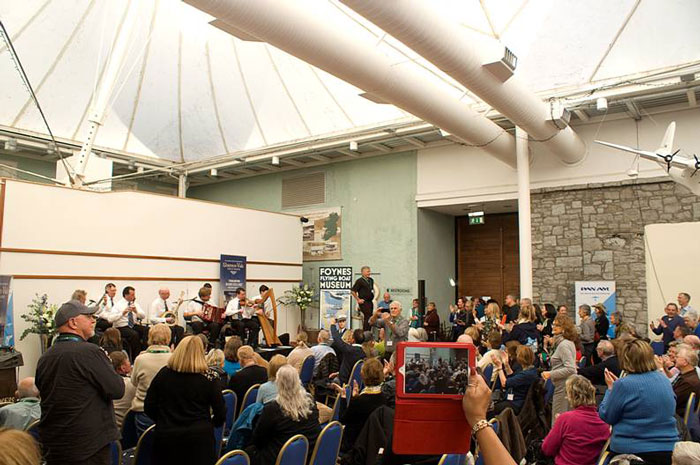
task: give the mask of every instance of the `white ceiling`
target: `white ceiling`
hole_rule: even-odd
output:
[[[175,161],[194,161],[296,141],[312,141],[345,132],[416,119],[391,105],[379,105],[357,96],[362,91],[267,44],[244,42],[208,25],[209,16],[177,0],[130,0],[140,13],[130,44],[130,50],[108,114],[95,142],[98,147]],[[604,80],[700,61],[700,31],[695,22],[700,16],[700,2],[693,0],[591,0],[584,2],[573,0],[432,0],[436,8],[464,26],[464,33],[481,42],[501,41],[519,56],[517,75],[535,91],[547,93],[563,89],[576,89]],[[54,132],[60,138],[81,141],[86,131],[86,117],[94,89],[129,2],[125,0],[0,0],[0,17],[7,28]],[[407,62],[457,98],[477,103],[463,87],[397,41],[334,0],[298,0],[369,47],[377,47],[397,62]],[[31,102],[4,46],[0,45],[0,125],[46,134],[38,112]]]

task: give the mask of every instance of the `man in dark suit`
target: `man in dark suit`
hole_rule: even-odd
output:
[[[583,368],[578,368],[578,374],[590,380],[593,385],[598,386],[606,386],[604,373],[606,368],[618,377],[621,372],[613,344],[608,340],[600,340],[596,350],[599,357],[602,361],[597,364]]]
[[[342,354],[342,360],[337,377],[341,385],[347,383],[351,375],[352,369],[357,361],[365,358],[365,353],[362,347],[364,340],[363,329],[357,329],[353,331],[351,339],[351,344],[346,343],[341,337],[334,319],[331,322],[331,332],[333,341],[331,347],[335,350],[338,355]]]

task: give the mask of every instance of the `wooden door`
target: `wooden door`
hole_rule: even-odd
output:
[[[456,222],[458,295],[477,296],[490,296],[502,304],[507,294],[519,295],[519,237],[517,212],[505,214],[486,215],[484,224],[469,226],[469,217],[458,217]]]

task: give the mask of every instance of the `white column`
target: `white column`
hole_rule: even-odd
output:
[[[517,163],[518,183],[518,208],[519,230],[519,258],[520,280],[520,296],[532,298],[533,294],[532,261],[531,215],[530,196],[529,154],[528,149],[528,134],[520,128],[516,126],[515,130]]]
[[[113,50],[108,58],[104,74],[102,78],[96,87],[88,117],[88,128],[78,155],[75,171],[74,187],[81,187],[84,182],[85,170],[98,132],[106,113],[108,105],[128,51],[128,46],[138,15],[138,10],[136,2],[130,2],[126,16],[116,39]]]
[[[188,185],[187,176],[186,174],[182,174],[179,176],[178,191],[178,197],[181,198],[186,198],[187,189]]]

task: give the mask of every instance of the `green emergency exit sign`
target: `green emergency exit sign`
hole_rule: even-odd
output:
[[[479,225],[484,224],[484,216],[470,216],[469,219],[469,225]]]

